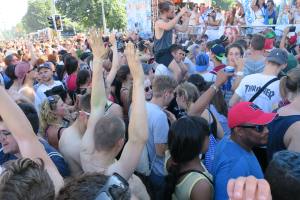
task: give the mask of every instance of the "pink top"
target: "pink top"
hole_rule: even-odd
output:
[[[72,74],[69,76],[68,77],[66,82],[68,90],[69,91],[71,92],[76,90],[77,89],[76,82],[77,78],[77,74],[75,73],[73,74]]]

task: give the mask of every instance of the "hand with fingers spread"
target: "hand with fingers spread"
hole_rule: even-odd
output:
[[[257,179],[253,176],[248,176],[250,177],[240,177],[236,179],[231,179],[228,181],[227,188],[227,192],[230,199],[231,200],[272,200],[271,192],[269,183],[264,179]]]
[[[103,58],[107,53],[108,50],[104,47],[103,41],[102,38],[103,34],[95,29],[92,29],[88,38],[88,42],[90,45],[93,51],[94,58],[99,59],[103,59]]]
[[[131,42],[130,41],[126,47],[125,52],[125,53],[128,63],[128,65],[130,69],[131,74],[133,78],[133,81],[140,81],[144,82],[144,74],[141,63],[140,62],[139,57],[133,43]]]

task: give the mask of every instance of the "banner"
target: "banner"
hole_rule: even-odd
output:
[[[255,16],[254,12],[251,7],[252,1],[253,0],[240,0],[240,1],[243,6],[245,14],[245,20],[247,25],[251,25],[255,20]]]
[[[133,31],[138,32],[141,37],[146,37],[144,38],[151,37],[152,35],[151,12],[151,0],[128,0],[126,4],[127,14],[128,19],[127,28],[128,31]]]

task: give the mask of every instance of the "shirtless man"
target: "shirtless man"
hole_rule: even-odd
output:
[[[84,172],[101,172],[107,174],[111,174],[117,170],[124,178],[128,180],[133,193],[140,199],[150,199],[142,182],[132,175],[137,165],[143,149],[148,137],[147,128],[147,122],[144,92],[144,74],[132,42],[127,46],[125,52],[133,79],[133,87],[131,119],[130,119],[128,132],[129,138],[118,161],[115,158],[123,147],[125,138],[125,124],[119,117],[104,116],[104,108],[107,101],[104,85],[102,69],[102,58],[105,53],[105,49],[100,35],[93,33],[90,42],[94,54],[93,71],[91,101],[91,112],[89,117],[86,131],[81,141],[80,156],[82,168]]]

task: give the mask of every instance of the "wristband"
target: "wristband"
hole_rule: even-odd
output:
[[[244,72],[240,71],[239,71],[234,74],[237,76],[244,76]]]
[[[209,87],[214,89],[216,93],[219,91],[218,87],[214,84]]]

